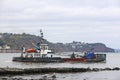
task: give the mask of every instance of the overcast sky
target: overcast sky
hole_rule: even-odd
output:
[[[39,30],[42,29],[44,33],[45,38],[49,41],[54,43],[59,42],[68,43],[74,41],[80,41],[88,43],[94,43],[98,42],[106,44],[106,46],[113,48],[120,48],[120,0],[0,0],[0,32],[20,33],[24,33],[23,32],[32,34],[39,35]]]

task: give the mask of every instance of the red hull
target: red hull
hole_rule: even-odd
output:
[[[84,58],[64,58],[63,60],[66,62],[72,62],[70,61],[81,62],[85,62],[87,60]]]

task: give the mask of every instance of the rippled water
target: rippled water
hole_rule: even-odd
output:
[[[118,53],[107,53],[107,57],[106,62],[98,63],[75,63],[71,62],[67,63],[33,63],[27,62],[29,63],[19,62],[12,62],[12,58],[13,56],[17,56],[21,54],[18,53],[1,53],[0,56],[0,67],[4,67],[9,66],[7,67],[23,68],[36,68],[51,67],[71,67],[82,68],[80,67],[88,68],[86,67],[95,68],[104,68],[109,67],[111,68],[116,67],[120,67],[120,54]],[[66,73],[62,74],[56,73],[57,78],[55,79],[60,80],[64,80],[62,79],[67,80],[119,80],[120,78],[120,71],[100,71],[98,72],[93,72],[77,73]],[[30,75],[14,76],[15,77],[22,77],[26,79],[38,79],[42,77],[43,75],[47,75],[49,76],[52,74],[38,74],[34,75]]]

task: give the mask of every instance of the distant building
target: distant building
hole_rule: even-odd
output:
[[[10,45],[9,47],[7,44],[2,47],[5,49],[10,49]]]

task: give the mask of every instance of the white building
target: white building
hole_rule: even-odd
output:
[[[10,45],[9,47],[6,43],[6,45],[4,45],[4,49],[10,49]]]

